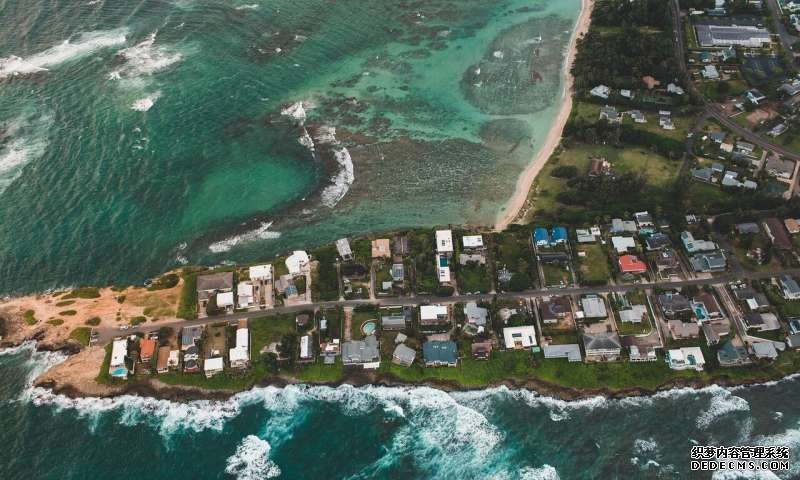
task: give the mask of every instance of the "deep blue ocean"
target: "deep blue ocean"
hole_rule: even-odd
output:
[[[505,388],[449,394],[432,388],[320,387],[257,388],[222,402],[197,401],[182,404],[130,396],[111,399],[69,399],[29,386],[30,379],[48,365],[58,362],[61,354],[36,353],[31,345],[2,352],[0,364],[0,479],[106,479],[110,478],[239,479],[283,478],[288,479],[482,479],[799,478],[800,464],[795,461],[787,472],[749,472],[727,471],[699,473],[689,471],[689,454],[693,445],[789,445],[795,460],[800,453],[799,377],[755,387],[728,389],[717,387],[673,390],[651,397],[610,400],[597,397],[571,403]]]

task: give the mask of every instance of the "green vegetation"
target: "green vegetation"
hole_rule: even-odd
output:
[[[180,278],[178,274],[174,273],[170,273],[161,276],[152,283],[148,289],[152,291],[172,288],[178,285]]]
[[[316,301],[323,301],[338,300],[339,296],[339,287],[337,269],[335,261],[337,254],[336,248],[332,245],[328,245],[317,249],[313,251],[313,256],[318,262],[317,268],[312,275],[312,298]]]
[[[197,317],[197,296],[196,292],[197,284],[197,272],[189,271],[185,268],[182,274],[183,281],[178,309],[176,315],[178,318],[187,319],[193,319]]]
[[[458,266],[457,275],[458,288],[460,292],[467,292],[476,293],[474,292],[486,293],[491,290],[491,283],[487,267],[477,262],[468,262],[466,265]]]
[[[67,310],[59,312],[59,315],[66,316],[73,316],[77,314],[77,311],[75,310]]]
[[[64,320],[59,318],[54,318],[49,320],[45,323],[47,323],[54,326],[59,326],[63,324],[64,322]]]
[[[438,285],[438,279],[436,268],[435,247],[436,249],[434,234],[432,231],[423,231],[417,230],[408,233],[410,254],[414,264],[416,285],[415,286],[418,294],[435,292]]]
[[[541,267],[543,273],[546,286],[550,287],[565,286],[570,284],[569,272],[563,267],[559,265],[549,264],[542,264]]]
[[[73,299],[79,298],[80,299],[92,299],[100,297],[100,293],[98,288],[92,287],[84,287],[75,289],[61,297],[62,300]]]
[[[145,322],[146,322],[146,317],[142,316],[135,316],[130,319],[130,325],[134,326],[139,325]]]
[[[36,315],[35,314],[34,310],[26,310],[23,315],[23,319],[27,325],[34,325],[38,322],[34,315]]]
[[[69,333],[69,338],[75,340],[80,343],[84,347],[89,345],[89,341],[90,337],[91,329],[87,327],[78,327],[73,330]],[[106,368],[107,371],[107,365]]]
[[[608,258],[601,245],[597,244],[586,244],[577,246],[579,265],[577,271],[581,285],[602,285],[606,284],[611,275]],[[581,256],[579,252],[583,252],[586,256]]]
[[[71,305],[75,303],[75,300],[67,300],[63,301],[60,301],[55,304],[56,307],[65,307]]]
[[[101,322],[101,318],[96,316],[88,319],[84,322],[86,325],[93,326],[98,326]]]
[[[536,266],[530,246],[530,230],[527,226],[511,225],[506,231],[493,233],[491,237],[499,287],[502,290],[521,291],[534,286],[533,280],[536,276]],[[506,269],[511,276],[509,281],[501,281],[501,273]]]

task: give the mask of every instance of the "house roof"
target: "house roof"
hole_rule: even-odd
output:
[[[787,232],[782,222],[778,219],[774,217],[764,220],[764,226],[774,245],[783,250],[789,250],[792,248],[792,244]]]
[[[648,313],[646,306],[642,305],[631,305],[631,309],[620,310],[619,312],[620,320],[623,322],[632,322],[637,323],[642,321],[642,320]]]
[[[775,346],[770,340],[766,342],[758,342],[751,344],[751,346],[756,357],[761,358],[767,358],[774,359],[778,357],[778,353]]]
[[[349,242],[347,238],[342,238],[335,241],[337,251],[341,257],[348,257],[352,255],[352,251]]]
[[[401,343],[396,346],[392,356],[399,359],[405,363],[413,363],[416,356],[416,351],[402,343]]]
[[[567,358],[570,362],[579,361],[582,359],[580,347],[578,344],[564,344],[562,345],[549,345],[543,346],[543,351],[545,358]]]
[[[484,246],[483,239],[481,235],[469,235],[462,237],[462,244],[464,248],[481,248]]]
[[[452,230],[437,230],[435,234],[436,238],[437,253],[452,253],[453,251]]]
[[[157,363],[156,366],[157,370],[162,370],[168,367],[170,356],[170,347],[165,345],[159,348],[158,351]]]
[[[792,218],[788,218],[784,220],[784,225],[789,233],[792,234],[800,233],[800,224],[796,219]]]
[[[697,302],[702,303],[706,310],[710,314],[722,314],[721,308],[715,296],[707,292],[703,292],[695,296],[694,300]]]
[[[306,251],[298,250],[292,253],[285,261],[285,264],[290,274],[297,274],[301,272],[303,267],[309,263],[309,257]]]
[[[697,323],[691,322],[683,322],[679,320],[668,320],[668,326],[674,337],[679,338],[686,338],[697,337],[699,334],[699,327]]]
[[[581,298],[581,303],[585,318],[603,318],[607,317],[607,312],[605,304],[602,297],[594,295],[588,295]]]
[[[535,330],[534,326],[521,326],[517,327],[509,327],[503,328],[504,345],[511,350],[518,342],[524,348],[535,346],[537,344]]]
[[[557,226],[552,229],[552,238],[554,242],[559,241],[563,241],[567,240],[567,232],[566,228],[559,226]]]
[[[197,277],[197,291],[212,291],[229,289],[233,289],[233,272],[221,272],[205,275],[201,275]]]
[[[647,271],[647,266],[634,255],[621,255],[618,260],[621,272],[626,273],[642,273]]]
[[[222,357],[215,357],[213,358],[206,358],[204,361],[204,370],[205,372],[221,370],[224,368],[224,362]]]
[[[600,332],[598,333],[583,333],[583,340],[585,349],[588,355],[591,351],[598,350],[621,350],[621,343],[618,334],[614,332]]]
[[[454,341],[428,341],[423,344],[423,355],[426,362],[447,363],[456,363],[458,358],[457,346]]]
[[[155,352],[156,344],[155,340],[151,339],[141,339],[139,343],[140,351],[140,357],[143,358],[148,357],[152,357]]]
[[[755,234],[759,233],[760,229],[757,223],[753,222],[747,222],[741,223],[736,225],[736,229],[739,234]]]
[[[613,246],[618,253],[623,253],[628,251],[628,250],[636,247],[635,241],[633,237],[627,237],[615,236],[611,238]]]
[[[387,258],[391,256],[390,243],[389,238],[384,238],[382,239],[376,239],[371,242],[371,254],[372,258]]]
[[[267,280],[272,278],[272,264],[267,264],[265,265],[258,265],[249,267],[249,276],[251,280],[267,279]]]
[[[554,296],[542,302],[541,311],[543,320],[555,319],[571,311],[568,299],[566,297]]]
[[[464,308],[464,313],[466,318],[468,322],[480,326],[485,326],[487,322],[488,316],[488,311],[486,308],[478,307],[476,302],[472,301],[467,302]]]
[[[533,236],[534,242],[537,244],[544,243],[548,244],[551,243],[550,235],[546,228],[538,227],[534,229]]]
[[[742,363],[747,357],[746,349],[742,347],[735,347],[729,340],[720,346],[717,355],[720,364],[727,365]]]
[[[368,335],[363,341],[351,341],[343,342],[341,349],[343,363],[347,364],[370,363],[379,360],[380,356],[378,345],[378,341],[375,335]]]
[[[670,239],[666,234],[658,232],[651,235],[646,239],[646,243],[648,250],[655,250],[660,249],[670,244]]]

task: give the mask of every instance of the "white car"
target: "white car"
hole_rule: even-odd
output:
[[[119,328],[119,330],[127,330],[131,328],[131,326],[129,325],[121,325]]]

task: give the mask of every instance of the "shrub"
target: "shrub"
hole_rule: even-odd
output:
[[[120,295],[116,297],[116,301],[120,304],[124,303],[126,298],[126,296],[124,295]]]
[[[64,322],[64,320],[59,318],[54,318],[49,320],[45,323],[47,323],[54,326],[58,326],[63,324]]]
[[[519,273],[513,273],[509,282],[509,290],[517,292],[525,290],[528,286],[528,279],[523,274]]]
[[[437,296],[448,297],[453,295],[455,291],[453,287],[449,286],[439,286],[436,291]]]
[[[142,316],[135,316],[130,319],[130,325],[135,326],[143,323],[146,322],[146,317]]]
[[[37,323],[37,319],[35,318],[35,314],[34,310],[26,310],[23,315],[23,318],[26,324],[30,325],[34,325]]]
[[[576,166],[572,165],[562,165],[552,169],[551,176],[558,178],[562,178],[566,179],[571,178],[577,176],[578,170]]]
[[[89,340],[91,329],[87,327],[78,327],[70,332],[69,338],[75,340],[84,346],[89,346]]]
[[[85,322],[86,325],[94,326],[98,326],[101,322],[101,318],[96,316],[88,319]]]
[[[75,289],[60,298],[63,300],[71,299],[75,298],[90,299],[99,298],[100,296],[99,289],[95,287],[83,287],[81,288]]]
[[[75,310],[67,310],[59,312],[60,315],[67,316],[73,316],[77,314],[77,311]]]
[[[66,301],[61,301],[56,303],[55,306],[59,307],[63,307],[71,305],[75,303],[75,300],[64,300]]]
[[[297,289],[298,290],[298,294],[303,295],[306,293],[306,276],[302,276],[300,277],[295,278],[294,282]]]
[[[183,319],[193,319],[197,317],[196,306],[197,299],[196,292],[197,281],[196,280],[197,274],[193,272],[185,272],[183,274],[184,283],[181,292],[180,301],[176,316]]]
[[[178,274],[174,273],[168,273],[170,274],[163,275],[154,281],[148,289],[152,291],[155,290],[167,289],[175,287],[179,282],[180,278]]]

